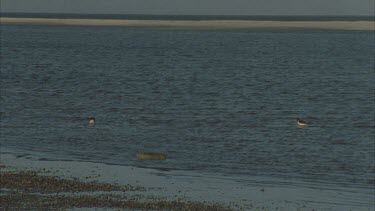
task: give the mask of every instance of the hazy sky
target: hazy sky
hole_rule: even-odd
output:
[[[375,0],[0,0],[0,8],[1,12],[39,12],[62,13],[77,13],[128,14],[188,14],[195,15],[374,15]]]

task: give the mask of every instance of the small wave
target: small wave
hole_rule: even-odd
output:
[[[348,142],[347,140],[339,139],[337,140],[333,140],[331,143],[334,145],[353,145],[353,144]]]
[[[375,128],[375,125],[361,124],[360,122],[359,124],[355,124],[354,127],[357,128]]]

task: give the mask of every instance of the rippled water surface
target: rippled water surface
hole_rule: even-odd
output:
[[[375,170],[374,163],[375,114],[374,35],[373,31],[297,30],[224,30],[59,26],[12,26],[2,25],[1,33],[1,146],[9,149],[26,150],[31,153],[43,154],[44,159],[77,160],[168,169],[181,169],[202,172],[213,172],[223,175],[263,176],[359,187],[373,187]],[[135,155],[144,151],[166,153],[169,159],[163,162],[139,162]],[[307,128],[298,128],[293,120],[296,116],[311,123]],[[89,128],[87,119],[90,115],[96,117],[97,125]]]

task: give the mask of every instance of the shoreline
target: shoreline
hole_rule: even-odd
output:
[[[24,24],[45,25],[54,25],[59,26],[63,25],[74,26],[112,26],[135,27],[150,27],[173,28],[197,28],[220,29],[255,29],[259,28],[268,29],[320,29],[343,30],[360,30],[375,31],[375,21],[274,21],[240,20],[134,20],[126,19],[122,20],[116,19],[90,19],[58,18],[24,18],[4,17],[0,17],[0,24],[16,24],[20,25]]]
[[[180,199],[187,202],[199,203],[203,206],[210,205],[218,205],[236,210],[260,210],[264,209],[275,210],[313,210],[367,210],[374,205],[371,200],[371,190],[363,192],[362,189],[338,187],[334,186],[327,188],[326,184],[321,185],[315,184],[312,189],[309,183],[294,184],[287,181],[268,180],[267,178],[263,178],[249,177],[247,181],[239,181],[238,178],[229,178],[216,175],[177,170],[167,171],[140,168],[129,166],[123,166],[77,161],[54,161],[40,160],[31,155],[8,153],[1,153],[1,165],[15,172],[40,171],[47,173],[42,175],[51,176],[66,179],[78,177],[79,181],[88,182],[112,184],[116,186],[134,187],[138,188],[133,193],[127,192],[127,197],[140,196],[141,200],[149,198],[160,199],[163,201],[176,201]],[[139,187],[142,191],[137,191]],[[68,194],[72,198],[74,195]],[[5,188],[1,185],[1,189]]]
[[[1,192],[0,199],[1,203],[0,208],[5,210],[12,209],[22,210],[23,209],[64,209],[87,208],[119,209],[136,210],[192,210],[221,211],[232,210],[229,206],[225,206],[219,203],[201,202],[195,202],[176,197],[173,199],[164,199],[156,196],[147,198],[142,195],[142,191],[148,191],[140,186],[135,187],[128,185],[120,185],[108,183],[104,183],[86,179],[74,178],[63,178],[51,175],[49,171],[44,169],[40,169],[32,171],[12,171],[13,166],[8,166],[0,165],[0,176]]]

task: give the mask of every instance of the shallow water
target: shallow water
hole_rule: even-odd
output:
[[[224,176],[240,176],[245,182],[247,177],[260,176],[296,181],[370,189],[374,189],[375,161],[375,118],[374,31],[307,30],[223,30],[62,26],[17,26],[1,25],[1,149],[19,150],[38,155],[40,159],[86,161],[162,169],[192,170],[196,172],[213,173]],[[169,158],[165,161],[139,161],[136,157],[137,152],[165,152]],[[298,128],[293,120],[296,116],[311,123],[307,128]],[[96,117],[97,125],[90,127],[87,119],[90,115]]]

